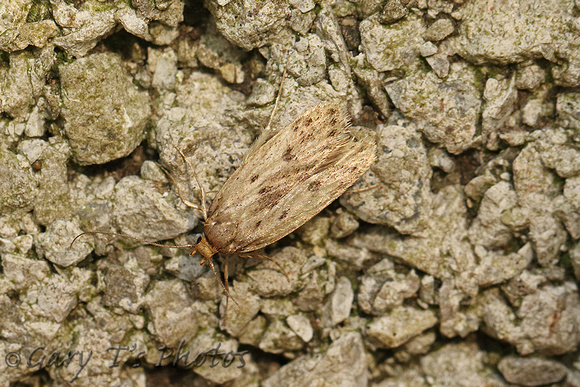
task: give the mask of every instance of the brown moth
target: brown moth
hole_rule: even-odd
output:
[[[336,199],[368,169],[375,159],[375,144],[368,141],[358,140],[350,133],[348,117],[338,103],[330,103],[313,108],[256,149],[232,175],[216,195],[204,220],[204,235],[196,245],[191,246],[204,257],[201,264],[208,263],[218,279],[211,257],[219,252],[226,255],[225,285],[224,289],[229,297],[227,286],[227,255],[237,255],[241,257],[251,257],[270,258],[256,251],[277,241],[297,229]]]

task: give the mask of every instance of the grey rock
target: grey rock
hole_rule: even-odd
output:
[[[570,256],[575,276],[577,280],[580,278],[580,243],[576,243],[574,247],[570,250]]]
[[[351,242],[354,246],[366,248],[374,252],[385,253],[402,260],[408,264],[438,278],[444,278],[455,272],[469,272],[474,267],[475,261],[470,245],[466,240],[466,209],[462,191],[455,187],[447,187],[433,197],[433,216],[425,232],[426,237],[405,237],[381,227],[373,227],[352,237]]]
[[[189,211],[183,209],[183,205],[177,195],[166,196],[159,192],[155,183],[141,179],[136,176],[130,176],[123,179],[117,184],[115,189],[113,219],[123,234],[147,240],[154,241],[169,239],[192,229],[197,223],[197,218]]]
[[[30,283],[35,281],[42,282],[50,273],[50,269],[47,262],[43,260],[37,260],[28,258],[20,254],[14,254],[3,252],[2,255],[2,267],[5,277],[12,282],[14,289],[21,289],[27,287]]]
[[[104,274],[103,276],[104,294],[102,300],[102,304],[108,307],[113,308],[122,309],[135,314],[139,312],[140,308],[144,301],[144,296],[145,290],[149,283],[150,278],[139,266],[134,256],[129,256],[125,258],[124,266],[111,260],[104,260],[99,262],[99,267]]]
[[[446,78],[449,74],[450,68],[450,63],[447,55],[443,54],[436,54],[426,58],[426,60],[429,65],[437,75],[438,77],[442,79]]]
[[[83,231],[80,228],[77,220],[68,221],[62,220],[56,220],[47,227],[45,232],[36,236],[36,244],[39,255],[60,266],[65,267],[75,265],[87,257],[94,248],[87,241],[82,239],[78,240],[71,246],[73,239]]]
[[[288,73],[296,78],[299,85],[304,86],[315,84],[323,80],[326,70],[326,57],[323,43],[317,35],[310,34],[306,37],[299,40],[294,44],[293,53],[290,55],[288,65]]]
[[[332,220],[330,230],[330,234],[333,238],[338,239],[346,237],[350,235],[358,229],[359,223],[356,218],[350,212],[339,210],[336,216]]]
[[[406,16],[409,12],[407,8],[402,4],[400,0],[389,0],[385,5],[381,12],[379,17],[379,21],[384,24],[389,24],[393,23]]]
[[[30,307],[29,312],[37,316],[44,317],[58,323],[62,323],[73,309],[77,306],[78,300],[78,295],[92,274],[86,270],[76,269],[70,277],[62,275],[52,275],[47,277],[41,282],[37,282],[31,283],[26,292],[24,298]]]
[[[257,347],[259,344],[266,329],[267,323],[267,319],[263,316],[259,315],[249,322],[247,324],[244,330],[240,335],[238,339],[239,339],[240,343],[252,345]]]
[[[423,35],[423,38],[428,41],[441,41],[454,32],[454,25],[452,21],[446,18],[438,19],[426,29]]]
[[[276,319],[285,318],[289,316],[297,313],[296,307],[293,304],[291,300],[285,299],[277,299],[263,299],[261,305],[261,312],[266,315],[272,319]]]
[[[366,334],[369,340],[375,345],[380,348],[394,348],[399,346],[428,329],[434,326],[438,321],[434,313],[429,310],[421,310],[411,307],[400,307],[391,311],[385,316],[374,318],[369,324],[367,328]]]
[[[546,124],[554,113],[554,108],[553,103],[548,103],[548,94],[550,89],[546,88],[539,88],[526,102],[521,111],[521,119],[524,124],[534,128],[540,128]],[[524,144],[525,139],[520,141],[520,145]],[[503,136],[500,134],[501,139],[505,137],[505,133]]]
[[[378,316],[385,314],[387,311],[403,305],[403,301],[407,298],[414,296],[419,289],[419,279],[414,271],[404,274],[396,272],[391,261],[384,259],[369,269],[366,275],[360,278],[360,285],[357,296],[357,300],[360,308],[366,313]]]
[[[558,116],[558,123],[565,128],[573,129],[577,134],[580,133],[580,93],[574,92],[564,92],[557,95],[556,109]]]
[[[66,28],[65,33],[55,38],[54,43],[68,52],[78,58],[87,54],[98,43],[99,39],[111,32],[116,25],[115,16],[115,10],[112,6],[100,10],[91,3],[86,3],[84,7],[77,8],[69,5],[64,2],[55,2],[55,7],[52,12],[56,23],[62,28]]]
[[[476,303],[469,296],[473,297],[477,289],[462,289],[457,285],[461,285],[461,281],[455,279],[449,278],[444,279],[438,294],[438,300],[440,312],[440,332],[447,337],[456,337],[454,336],[466,337],[469,333],[477,331],[479,327],[480,321],[479,311]]]
[[[259,348],[266,352],[273,353],[281,353],[285,351],[299,351],[304,345],[304,343],[298,335],[284,323],[282,321],[276,320],[269,325],[263,335],[259,344]]]
[[[175,147],[179,148],[185,155],[190,164],[195,167],[195,171],[204,190],[218,190],[227,179],[240,164],[251,142],[251,138],[248,131],[240,121],[239,114],[243,109],[241,94],[233,91],[222,84],[217,77],[195,71],[190,75],[187,83],[180,84],[176,90],[175,99],[170,106],[159,111],[160,120],[157,122],[154,145],[159,151],[161,161],[174,179],[183,198],[192,203],[199,204],[199,189],[192,173]]]
[[[332,239],[328,239],[325,244],[325,248],[327,251],[329,257],[333,258],[333,260],[337,260],[346,264],[354,269],[359,270],[363,268],[365,264],[374,258],[373,254],[366,248],[359,248],[336,242]]]
[[[207,380],[216,384],[223,384],[242,377],[242,368],[238,366],[242,363],[238,357],[229,367],[224,367],[225,359],[225,354],[238,352],[238,341],[231,339],[225,339],[213,330],[208,330],[203,332],[195,338],[187,348],[195,354],[203,350],[207,351],[213,349],[212,353],[217,352],[221,354],[215,357],[216,361],[212,362],[209,355],[202,366],[193,368],[194,372],[204,378],[203,381]],[[243,359],[248,363],[253,363],[247,354]]]
[[[564,178],[576,176],[580,175],[580,152],[572,145],[574,141],[574,134],[561,128],[548,128],[533,132],[532,136],[535,140],[533,146],[540,154],[542,161],[547,168],[554,169],[559,176]]]
[[[26,136],[31,137],[43,137],[46,131],[45,128],[45,113],[43,105],[44,104],[39,102],[33,109],[28,118],[26,125],[25,132]]]
[[[437,53],[438,52],[438,48],[437,47],[434,43],[430,42],[426,42],[419,47],[419,51],[422,57],[428,57],[433,55]]]
[[[240,307],[232,305],[229,307],[226,314],[225,308],[222,312],[225,322],[225,328],[229,334],[235,337],[238,337],[243,334],[248,323],[255,318],[261,307],[261,298],[252,292],[249,284],[235,281],[233,287],[230,287],[230,292],[233,298],[239,303]],[[226,305],[225,304],[222,300],[222,305]]]
[[[145,304],[151,319],[147,329],[161,342],[168,346],[176,348],[181,340],[188,341],[195,337],[201,327],[215,326],[217,323],[217,317],[207,309],[207,306],[200,302],[193,302],[187,294],[186,288],[180,280],[167,280],[165,281],[157,281],[145,297]]]
[[[67,164],[71,154],[71,150],[68,144],[60,138],[54,137],[49,140],[49,145],[43,149],[42,153],[38,159],[42,166],[41,170],[35,173],[39,191],[34,210],[36,221],[42,224],[47,225],[59,219],[66,218],[71,215],[76,208],[82,201],[73,197],[69,188]]]
[[[531,262],[533,258],[533,251],[530,244],[526,243],[518,252],[504,255],[491,252],[476,248],[475,252],[479,257],[480,261],[479,266],[475,269],[474,273],[477,279],[479,285],[485,287],[506,281],[520,274]]]
[[[334,290],[336,273],[336,264],[329,260],[322,260],[322,263],[325,267],[307,270],[303,269],[303,274],[301,279],[305,284],[298,294],[293,299],[293,303],[300,311],[314,311],[318,310],[322,307],[325,297]]]
[[[527,290],[522,289],[524,295],[516,314],[498,295],[487,291],[481,301],[483,307],[482,312],[482,317],[485,324],[484,331],[493,337],[506,341],[515,346],[521,356],[536,352],[547,355],[556,355],[574,351],[579,341],[578,330],[569,328],[578,326],[579,312],[579,303],[576,285],[570,282],[566,282],[561,286],[545,286],[536,290],[532,287],[537,286],[537,278],[535,282],[528,281],[532,288]],[[554,320],[552,316],[559,316]]]
[[[433,73],[416,73],[404,79],[387,84],[386,89],[395,106],[406,116],[414,120],[424,132],[428,139],[433,142],[443,144],[451,154],[458,154],[471,147],[476,138],[477,133],[476,128],[481,106],[479,93],[474,86],[475,80],[473,72],[469,69],[456,68],[451,70],[451,74],[446,81],[442,81]]]
[[[199,265],[202,259],[201,255],[191,256],[186,252],[176,255],[166,262],[165,269],[176,277],[188,282],[193,282],[207,272],[209,268]]]
[[[379,110],[383,116],[388,117],[391,109],[383,84],[379,77],[379,73],[369,65],[364,54],[360,54],[352,60],[353,64],[352,69],[358,80],[366,90],[372,102]]]
[[[149,47],[147,55],[147,63],[149,71],[153,74],[151,86],[161,90],[173,90],[176,84],[177,64],[177,56],[174,50],[169,48],[161,49],[156,49]]]
[[[372,176],[368,185],[379,184],[377,188],[360,192],[346,193],[341,197],[341,204],[366,222],[382,224],[386,224],[405,234],[421,234],[430,216],[431,204],[430,181],[432,172],[428,162],[426,150],[419,135],[412,126],[406,127],[392,126],[378,126],[378,158],[376,162],[371,168]]]
[[[576,284],[566,281],[562,286],[547,286],[538,292],[524,297],[522,304],[517,313],[521,321],[520,325],[525,338],[516,344],[520,354],[528,354],[534,351],[548,355],[561,354],[575,350],[580,340],[580,332],[576,329],[569,328],[580,326],[580,304]],[[559,316],[553,321],[552,316]]]
[[[366,369],[365,352],[360,334],[354,332],[345,334],[331,344],[326,352],[320,355],[309,355],[301,357],[284,366],[262,383],[266,387],[272,387],[282,385],[295,387],[307,385],[314,385],[323,384],[329,386],[366,386],[368,382],[368,377]]]
[[[428,156],[429,162],[432,167],[438,168],[447,173],[451,173],[456,167],[454,159],[446,152],[440,148],[431,148],[428,152]]]
[[[516,9],[501,9],[497,6],[490,12],[488,3],[483,0],[466,3],[461,10],[463,19],[458,31],[457,37],[452,38],[457,51],[459,55],[473,62],[480,63],[491,61],[503,64],[523,62],[530,59],[542,57],[555,63],[564,58],[567,63],[553,74],[557,81],[568,86],[577,85],[579,78],[574,79],[578,74],[578,53],[576,47],[574,32],[567,28],[568,23],[574,23],[572,13],[573,1],[561,2],[557,1],[551,2],[532,0],[527,0],[518,4]],[[534,20],[533,26],[529,24],[529,20]]]
[[[502,359],[497,366],[499,370],[507,381],[514,384],[525,386],[539,386],[553,383],[557,383],[563,379],[567,374],[567,370],[565,366],[555,361],[541,358],[528,358],[509,356]]]
[[[314,245],[320,245],[324,243],[328,238],[329,231],[330,227],[330,218],[320,215],[318,215],[308,221],[303,225],[295,231],[302,241],[309,244]]]
[[[546,80],[546,74],[544,69],[537,64],[533,62],[524,62],[518,66],[517,71],[515,75],[515,87],[519,89],[533,90],[539,88]]]
[[[102,53],[89,56],[59,67],[64,107],[62,114],[65,120],[64,130],[71,146],[75,161],[81,165],[100,164],[129,155],[144,138],[144,130],[150,111],[148,95],[139,91],[123,69],[121,60],[116,54]]]
[[[295,291],[304,286],[304,280],[301,275],[302,268],[306,261],[306,255],[298,249],[293,247],[287,247],[269,257],[280,264],[288,276],[288,278],[273,261],[265,260],[261,260],[260,264],[246,272],[249,278],[248,282],[252,287],[255,293],[264,297],[276,297],[285,296]]]
[[[332,327],[337,325],[344,321],[350,314],[354,298],[354,295],[351,282],[346,277],[342,277],[337,280],[334,291],[326,304],[323,308],[323,313],[322,324],[328,327]]]
[[[131,6],[138,11],[138,15],[148,21],[151,20],[160,22],[163,25],[172,28],[177,28],[183,20],[184,1],[178,0],[165,0],[153,3],[146,0],[136,0],[130,4]],[[157,45],[162,43],[156,42]],[[150,24],[155,25],[155,22]]]
[[[458,344],[448,344],[436,351],[422,358],[420,362],[422,370],[432,385],[449,385],[466,387],[471,386],[482,386],[499,387],[506,385],[492,370],[488,368],[486,358],[487,354],[483,351],[479,350],[475,343],[460,343]]]
[[[482,114],[482,128],[484,136],[488,139],[487,147],[493,150],[497,150],[498,146],[499,130],[505,126],[505,121],[510,117],[514,110],[518,95],[515,85],[515,78],[513,77],[510,79],[499,79],[491,78],[487,80],[483,96],[485,101]]]
[[[479,245],[489,248],[503,247],[509,244],[513,237],[513,230],[502,222],[502,216],[505,212],[514,208],[517,204],[517,198],[516,193],[513,187],[510,183],[504,181],[500,181],[485,191],[477,216],[469,228],[469,237],[472,244]]]
[[[522,301],[525,296],[536,293],[541,285],[546,283],[547,279],[545,276],[537,274],[524,270],[521,274],[511,279],[506,285],[502,286],[502,290],[511,304],[516,307],[520,307]]]
[[[419,56],[419,48],[424,42],[422,35],[425,29],[423,22],[416,15],[410,15],[406,18],[394,24],[387,26],[380,24],[379,15],[374,15],[361,22],[359,27],[361,36],[361,43],[362,51],[373,68],[380,72],[412,68],[417,65],[417,60]]]
[[[273,0],[266,3],[251,3],[253,2],[242,3],[237,1],[225,2],[210,0],[206,0],[205,5],[215,17],[217,27],[224,36],[230,41],[243,49],[248,50],[266,45],[274,40],[278,40],[282,36],[288,36],[289,25],[287,21],[292,14],[290,7],[285,7],[277,6]],[[305,17],[301,11],[296,17],[299,19]]]
[[[562,219],[567,230],[573,239],[580,239],[580,177],[574,177],[566,179],[563,191],[562,201],[557,212],[557,213]]]
[[[37,58],[25,51],[9,54],[9,67],[0,69],[0,112],[5,113],[23,123],[29,116],[29,110],[36,105],[36,101],[40,98],[45,77],[52,63],[53,55],[52,51],[46,50],[46,58],[41,55]],[[25,129],[25,124],[21,129]]]
[[[309,319],[305,316],[301,314],[292,315],[287,317],[286,321],[288,325],[304,342],[308,342],[312,339],[313,335],[313,328],[311,324]]]
[[[560,249],[566,240],[566,234],[560,222],[556,220],[553,213],[554,209],[550,202],[559,192],[560,188],[555,176],[543,166],[539,153],[533,146],[529,145],[521,151],[513,163],[514,185],[518,198],[518,205],[523,208],[523,214],[529,222],[529,236],[540,264],[546,266],[554,263],[558,258]],[[512,217],[516,215],[512,212]]]
[[[18,0],[7,3],[0,13],[0,17],[3,21],[3,31],[0,40],[0,50],[8,52],[19,51],[25,49],[30,45],[38,47],[44,47],[49,39],[58,35],[59,31],[54,21],[43,17],[42,7],[29,0]],[[34,13],[33,7],[37,8]]]
[[[11,212],[20,209],[25,212],[31,209],[35,200],[37,193],[36,183],[30,165],[24,156],[15,154],[7,149],[0,148],[0,175],[4,177],[0,181],[0,212],[5,213]]]

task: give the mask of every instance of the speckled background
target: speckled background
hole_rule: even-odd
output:
[[[580,265],[580,4],[571,0],[365,0],[359,1],[265,0],[185,2],[178,0],[9,0],[0,5],[0,385],[107,386],[211,386],[464,386],[545,385],[580,386],[580,305],[577,286]],[[197,254],[104,235],[85,235],[71,246],[74,237],[84,231],[112,232],[168,244],[193,244],[203,230],[200,212],[187,207],[178,196],[199,205],[199,189],[176,147],[184,153],[211,198],[237,167],[267,125],[287,62],[287,73],[271,130],[280,129],[319,103],[341,100],[350,113],[354,130],[378,143],[376,164],[347,193],[298,230],[264,251],[286,269],[288,278],[270,261],[230,259],[230,289],[242,308],[230,304],[226,320],[224,293]],[[214,257],[216,264],[224,270],[222,257]]]

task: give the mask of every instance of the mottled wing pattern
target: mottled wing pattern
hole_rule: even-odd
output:
[[[216,196],[211,206],[205,226],[205,234],[211,244],[223,253],[242,253],[257,250],[279,240],[299,227],[337,198],[367,170],[375,159],[375,144],[367,141],[358,141],[348,131],[348,119],[337,103],[318,106],[303,115],[293,123],[279,132],[247,158],[243,165],[235,171]]]

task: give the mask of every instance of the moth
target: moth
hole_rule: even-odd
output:
[[[288,235],[309,220],[345,192],[374,162],[376,145],[372,142],[356,139],[349,130],[349,118],[337,102],[318,106],[304,114],[255,150],[231,176],[217,193],[204,219],[204,235],[196,245],[192,245],[193,253],[198,252],[204,257],[200,264],[208,263],[219,282],[212,258],[217,253],[225,254],[225,296],[230,297],[227,282],[227,257],[232,254],[244,258],[271,258],[256,252]]]
[[[376,145],[370,141],[356,138],[351,132],[348,116],[339,103],[330,103],[317,106],[304,114],[287,127],[281,130],[251,153],[225,183],[215,197],[207,212],[205,208],[205,194],[201,188],[202,209],[183,200],[187,205],[201,209],[204,220],[204,234],[197,244],[182,246],[159,246],[168,247],[192,248],[191,254],[200,253],[203,257],[201,264],[208,264],[225,292],[227,299],[232,298],[228,289],[228,256],[235,255],[244,258],[260,258],[273,260],[257,251],[288,235],[309,220],[345,192],[374,162]],[[220,280],[211,258],[218,253],[226,255],[224,281]],[[183,154],[179,151],[192,170],[199,186],[199,179]]]

